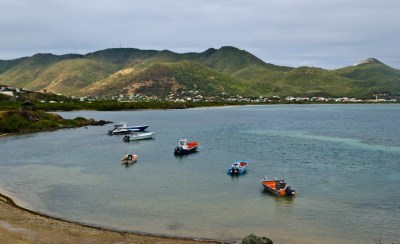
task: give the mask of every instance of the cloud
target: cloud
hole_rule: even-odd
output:
[[[398,0],[365,1],[353,0],[322,1],[310,0],[282,0],[278,1],[262,0],[239,1],[235,0],[204,0],[200,1],[190,0],[153,0],[149,1],[127,0],[101,1],[89,0],[82,1],[38,0],[34,1],[24,0],[0,0],[0,59],[6,59],[29,55],[39,52],[52,52],[58,54],[76,52],[84,53],[111,47],[133,47],[145,49],[169,49],[177,52],[196,51],[203,51],[208,48],[230,45],[249,51],[267,62],[273,61],[278,64],[293,66],[308,65],[332,68],[349,65],[361,59],[373,57],[395,67],[400,67],[400,54],[397,47],[400,40],[400,33],[398,25],[400,21],[400,4]]]

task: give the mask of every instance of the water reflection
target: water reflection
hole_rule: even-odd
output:
[[[129,168],[133,166],[133,165],[137,163],[135,162],[131,163],[127,163],[123,162],[120,164],[126,168]]]
[[[188,158],[192,155],[198,154],[200,152],[198,151],[193,151],[193,152],[186,154],[176,154],[174,153],[175,158],[180,159],[184,159]]]
[[[295,206],[294,204],[295,202],[296,197],[285,196],[281,197],[282,196],[277,196],[268,191],[264,189],[260,189],[260,195],[266,199],[269,204],[270,204],[274,203],[275,207],[281,208],[284,207],[289,207],[291,208]]]
[[[275,201],[276,206],[281,207],[285,207],[287,206],[292,207],[295,201],[295,197],[291,197],[285,196],[286,197],[273,196],[273,198]]]

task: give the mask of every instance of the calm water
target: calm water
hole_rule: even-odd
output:
[[[70,220],[117,229],[176,236],[208,238],[223,240],[238,240],[251,233],[268,236],[277,243],[371,243],[380,238],[386,243],[400,243],[400,130],[400,105],[294,105],[288,106],[254,106],[157,111],[115,112],[96,112],[88,111],[59,113],[64,117],[71,118],[80,116],[117,122],[124,121],[131,125],[149,124],[149,131],[157,131],[157,138],[153,140],[124,143],[121,136],[107,136],[106,131],[111,126],[83,128],[0,138],[0,188],[24,206],[34,210]],[[263,192],[259,179],[265,176],[284,178],[298,192],[295,199],[278,198]],[[172,151],[180,137],[198,141],[202,144],[197,153],[183,157],[175,157]],[[224,172],[233,161],[241,159],[249,160],[248,174],[238,177],[230,177]],[[121,166],[119,159],[127,152],[138,154],[138,162],[130,167]]]

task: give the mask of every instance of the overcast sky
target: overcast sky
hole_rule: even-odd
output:
[[[201,52],[211,47],[233,46],[250,52],[268,63],[298,67],[304,65],[320,67],[331,69],[348,66],[366,58],[373,57],[395,68],[400,68],[400,0],[0,0],[0,59],[6,60],[41,53],[52,53],[56,54],[75,53],[85,54],[93,51],[115,47],[132,47],[141,49],[170,50],[180,53],[185,52]]]

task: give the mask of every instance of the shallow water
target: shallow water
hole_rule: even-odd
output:
[[[58,113],[67,118],[79,116],[110,120],[116,122],[125,121],[132,125],[150,124],[148,131],[157,131],[157,139],[124,143],[121,136],[107,136],[106,131],[111,126],[82,128],[0,138],[0,186],[28,208],[62,218],[116,229],[177,236],[209,238],[221,240],[237,240],[250,233],[268,236],[277,243],[372,243],[380,238],[386,243],[399,242],[400,196],[400,134],[399,129],[400,105],[282,105],[276,106],[254,106],[194,109],[186,110],[99,112],[86,111]],[[278,198],[263,192],[259,179],[265,176],[283,178],[298,192],[295,199]],[[180,137],[201,142],[199,152],[183,157],[175,157],[172,151]],[[232,162],[241,159],[249,160],[248,174],[238,177],[231,177],[226,174],[226,169]],[[130,167],[121,166],[119,159],[128,152],[138,154],[138,162]]]

